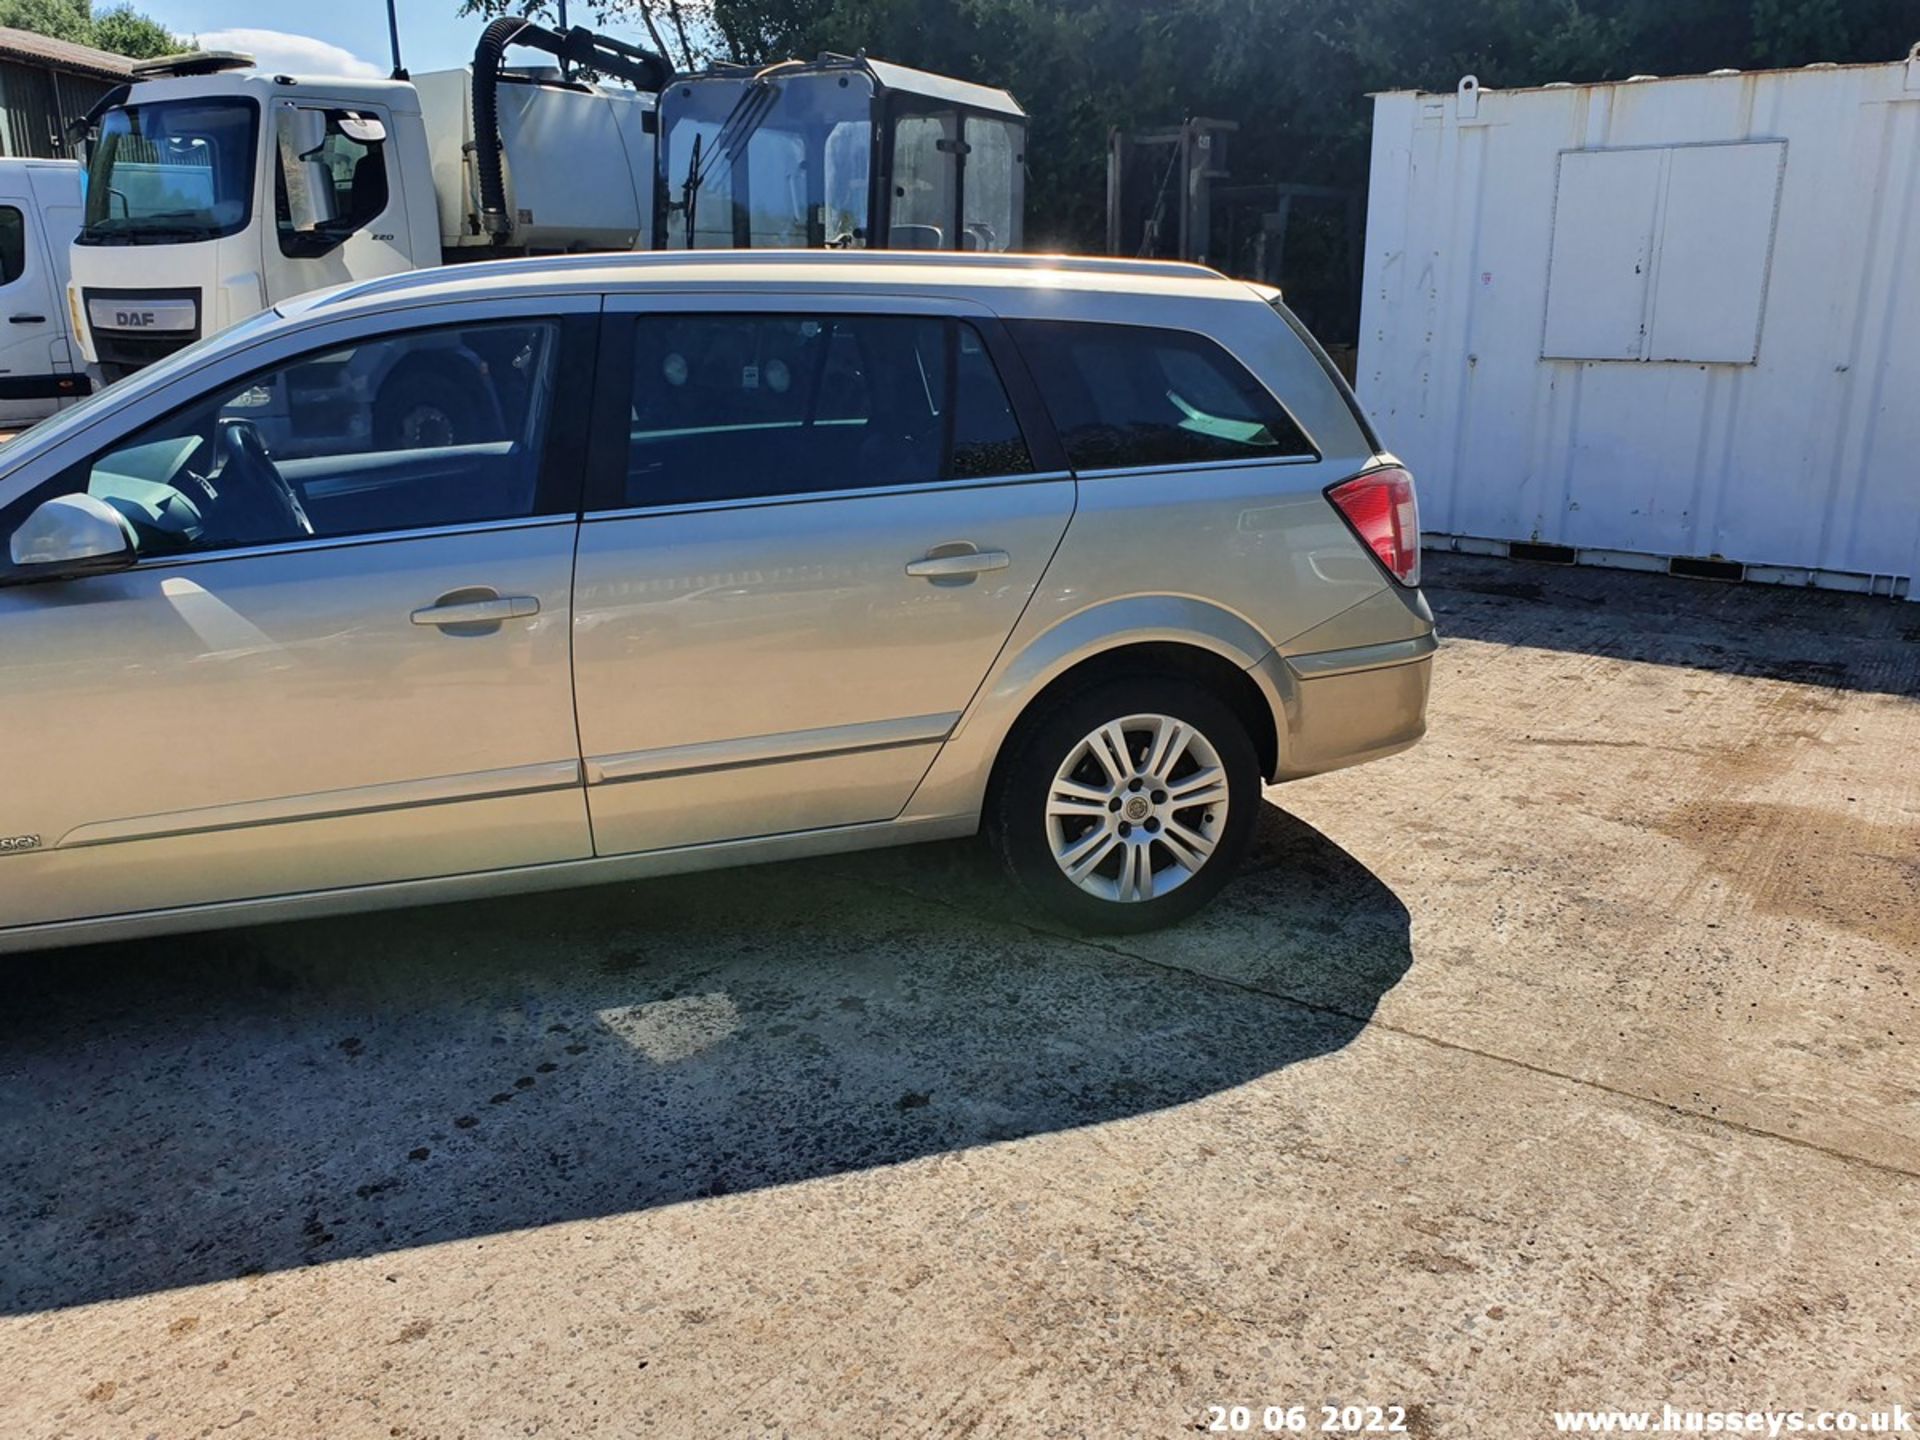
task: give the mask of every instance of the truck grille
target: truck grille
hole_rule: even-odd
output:
[[[184,347],[198,337],[194,333],[176,332],[164,334],[136,334],[95,329],[93,333],[94,345],[104,377],[111,382],[119,379]]]

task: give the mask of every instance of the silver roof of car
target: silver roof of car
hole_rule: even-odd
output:
[[[463,263],[375,278],[294,297],[279,306],[288,318],[343,313],[390,304],[414,304],[508,294],[629,291],[653,288],[721,290],[758,289],[846,291],[867,289],[961,294],[997,290],[1217,295],[1246,292],[1246,286],[1198,264],[1114,257],[950,252],[778,250],[750,251],[693,251],[610,253]]]

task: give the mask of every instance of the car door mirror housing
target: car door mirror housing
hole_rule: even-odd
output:
[[[8,544],[17,582],[65,579],[126,569],[136,560],[135,534],[126,518],[108,504],[87,494],[69,494],[48,499],[35,509],[14,531]]]

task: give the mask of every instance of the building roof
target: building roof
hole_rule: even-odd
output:
[[[104,80],[125,81],[131,77],[133,60],[123,55],[15,28],[0,27],[0,58],[81,74]]]

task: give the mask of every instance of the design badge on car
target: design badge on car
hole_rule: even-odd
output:
[[[0,837],[0,854],[18,853],[39,849],[42,838],[36,834]]]

